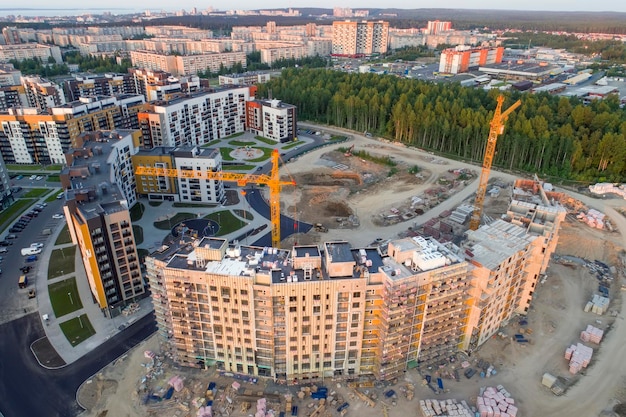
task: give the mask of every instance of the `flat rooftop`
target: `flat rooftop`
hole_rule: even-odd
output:
[[[524,250],[537,236],[531,235],[522,227],[498,219],[491,224],[482,226],[477,231],[467,231],[468,239],[464,243],[465,252],[468,259],[479,263],[490,270],[494,270],[505,260],[512,256],[516,253]]]

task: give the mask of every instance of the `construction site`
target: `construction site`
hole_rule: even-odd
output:
[[[298,158],[281,169],[281,175],[294,179],[298,186],[281,192],[282,212],[315,225],[309,233],[293,236],[280,243],[283,248],[320,245],[325,253],[333,252],[333,242],[350,242],[357,254],[370,261],[394,254],[399,266],[405,265],[401,253],[412,251],[416,241],[438,242],[450,268],[424,286],[401,283],[389,292],[389,307],[383,311],[386,332],[379,331],[369,341],[365,334],[354,335],[362,349],[361,370],[370,369],[367,351],[383,354],[372,362],[370,375],[319,372],[309,379],[292,380],[293,365],[299,362],[286,353],[285,378],[253,375],[218,364],[180,367],[180,356],[155,335],[85,383],[77,396],[89,416],[310,416],[479,416],[483,417],[601,415],[605,417],[620,416],[620,403],[626,400],[626,385],[614,368],[624,368],[610,359],[625,354],[622,341],[626,334],[621,315],[626,255],[624,237],[617,231],[626,229],[626,219],[608,206],[603,210],[591,209],[587,202],[538,179],[519,179],[499,172],[478,180],[479,196],[475,197],[478,167],[437,158],[425,152],[356,136],[351,147],[318,150]],[[420,358],[400,355],[401,346],[411,346],[400,329],[407,328],[406,307],[428,305],[429,315],[423,314],[420,332]],[[524,272],[535,276],[534,282],[516,274],[494,273],[498,261],[534,267]],[[501,285],[516,289],[514,304],[498,292]],[[332,333],[338,342],[350,342],[335,325],[319,334]],[[400,267],[383,272],[391,283],[404,276]],[[477,198],[481,201],[482,228],[473,223]],[[365,311],[357,322],[367,323],[377,314]],[[556,234],[558,239],[526,239],[526,231],[543,238]],[[192,352],[199,336],[191,337],[185,346]],[[507,246],[507,238],[512,248],[501,251],[489,244]],[[281,333],[280,323],[267,331]],[[333,269],[329,266],[327,279],[332,281]],[[163,283],[162,296],[171,290]],[[492,310],[506,312],[496,317]]]

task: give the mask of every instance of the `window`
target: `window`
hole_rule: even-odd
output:
[[[295,312],[297,311],[297,307],[295,306],[291,306],[290,308],[289,306],[289,311],[291,312]]]
[[[316,314],[320,314],[321,310],[321,307],[319,306],[314,306],[313,309],[313,313]]]
[[[360,303],[358,302],[356,302],[352,304],[352,308],[358,309],[360,305]]]
[[[353,298],[359,298],[361,297],[361,293],[359,292],[354,292],[353,294]]]

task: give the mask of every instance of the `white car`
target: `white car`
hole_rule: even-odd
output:
[[[44,247],[44,244],[42,243],[32,243],[30,246],[31,248],[40,249]]]
[[[32,175],[29,177],[30,180],[34,180],[38,177],[36,175]]]
[[[62,214],[55,214],[51,217],[54,219],[63,219],[64,217],[64,215]]]
[[[42,176],[36,176],[35,180],[41,180],[45,177]]]

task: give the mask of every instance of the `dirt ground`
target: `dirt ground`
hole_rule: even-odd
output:
[[[511,337],[522,329],[515,319],[469,359],[474,368],[480,358],[495,366],[497,374],[484,379],[477,375],[468,380],[463,375],[458,382],[448,377],[458,362],[427,371],[431,377],[443,377],[445,393],[436,394],[422,383],[424,376],[413,369],[405,372],[405,378],[392,387],[400,394],[407,382],[415,385],[415,398],[410,401],[399,395],[396,406],[389,405],[389,417],[417,415],[418,401],[426,398],[465,400],[472,405],[481,387],[502,385],[510,392],[520,409],[519,416],[547,416],[551,417],[592,416],[613,417],[626,414],[615,414],[612,410],[615,405],[626,401],[626,350],[620,287],[623,282],[619,275],[613,280],[610,313],[602,316],[584,312],[583,307],[597,289],[598,280],[586,266],[570,262],[562,263],[553,261],[548,269],[546,280],[537,287],[528,317],[528,345],[514,342]],[[388,168],[328,148],[305,155],[286,165],[283,174],[296,180],[298,187],[282,192],[283,211],[310,223],[322,223],[331,230],[326,233],[314,232],[294,237],[282,245],[314,243],[335,239],[346,239],[354,245],[365,245],[378,237],[391,238],[414,224],[411,220],[395,224],[382,225],[375,220],[392,208],[406,208],[406,202],[434,187],[449,188],[448,183],[458,181],[457,188],[441,203],[442,209],[466,202],[475,189],[476,181],[462,181],[448,171],[460,168],[476,169],[462,163],[438,159],[429,154],[380,143],[355,136],[355,148],[396,158],[403,173],[388,179]],[[140,403],[145,394],[139,389],[148,371],[144,350],[160,351],[156,339],[152,337],[92,379],[79,394],[79,401],[88,408],[85,417],[170,415],[179,417],[196,415],[190,400],[203,392],[206,383],[214,379],[224,389],[234,382],[232,378],[216,376],[214,372],[179,369],[167,365],[157,385],[163,385],[167,378],[176,374],[185,376],[188,389],[200,387],[200,392],[180,394],[177,404],[165,410],[150,410]],[[592,229],[569,217],[561,229],[557,255],[569,255],[590,260],[599,260],[618,267],[618,275],[623,267],[625,239],[621,234]],[[575,376],[569,374],[564,355],[566,347],[579,341],[580,332],[589,324],[605,329],[605,337],[600,345],[587,344],[595,349],[590,367]],[[375,408],[370,408],[354,396],[351,390],[332,381],[325,381],[325,385],[350,404],[347,416],[378,417],[383,415],[380,398],[387,387],[360,389],[367,394],[376,394],[379,400]],[[540,383],[544,372],[566,378],[569,387],[564,396],[556,397]],[[281,395],[290,392],[295,396],[297,387],[274,386],[271,382],[260,381],[254,385],[242,384],[249,390]],[[485,214],[495,217],[506,208],[506,198],[491,200],[494,205],[485,207]],[[310,415],[310,399],[295,399],[294,404],[300,407],[300,415]],[[335,220],[351,215],[358,217],[359,227]],[[232,417],[254,415],[254,408],[244,412],[237,406],[231,412]],[[420,166],[419,176],[406,173],[407,167]],[[619,230],[626,230],[626,219],[616,221]],[[503,182],[511,183],[512,177],[499,173]],[[334,405],[328,415],[339,416]]]

